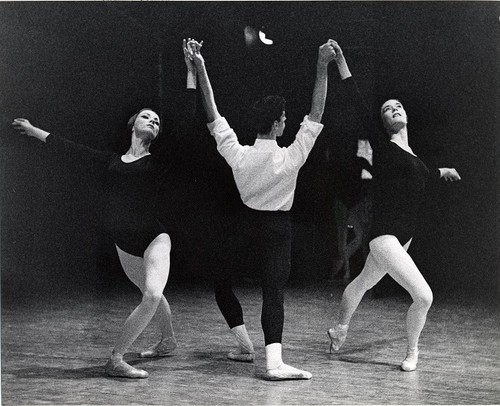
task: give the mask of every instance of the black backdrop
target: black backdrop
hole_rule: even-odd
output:
[[[185,69],[181,49],[182,38],[204,39],[204,53],[219,107],[245,143],[252,141],[246,112],[253,99],[266,94],[283,94],[287,100],[287,127],[282,145],[289,144],[310,105],[317,47],[330,37],[339,41],[362,90],[375,105],[385,97],[400,97],[409,113],[410,144],[429,164],[456,167],[464,179],[459,183],[433,185],[410,253],[434,289],[494,294],[498,286],[498,55],[500,6],[495,2],[13,2],[1,2],[0,6],[1,132],[1,270],[3,295],[26,288],[32,291],[90,289],[94,286],[111,286],[124,281],[112,245],[99,231],[94,208],[98,195],[93,175],[60,157],[50,156],[41,144],[15,135],[9,126],[14,117],[25,117],[41,128],[64,133],[70,138],[101,149],[119,146],[126,121],[139,107],[150,106],[159,111],[166,127],[175,119],[176,103],[184,85]],[[192,154],[181,157],[163,197],[168,215],[176,221],[171,278],[190,281],[208,278],[218,264],[209,254],[224,242],[216,232],[239,202],[229,170],[217,153],[204,124],[201,106],[192,127]],[[349,164],[359,127],[336,89],[336,68],[331,66],[328,105],[324,116],[325,128],[299,178],[294,210],[293,280],[328,278],[336,253],[332,199],[341,192],[336,178]],[[244,27],[262,29],[275,43],[271,46],[244,43]]]

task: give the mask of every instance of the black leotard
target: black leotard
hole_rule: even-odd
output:
[[[381,235],[395,235],[402,245],[406,244],[413,236],[418,219],[418,212],[424,196],[426,184],[430,176],[440,178],[438,169],[429,170],[425,164],[416,156],[404,150],[395,143],[390,141],[389,137],[369,111],[360,94],[353,77],[343,80],[347,88],[352,101],[361,119],[371,145],[373,149],[373,201],[372,212],[373,216],[370,234],[370,241]]]
[[[103,164],[106,172],[103,196],[98,208],[100,221],[104,229],[122,250],[133,255],[142,257],[149,244],[161,233],[167,233],[167,229],[158,219],[156,208],[156,197],[159,183],[166,173],[167,164],[166,151],[156,151],[137,160],[129,163],[123,162],[120,154],[93,149],[69,140],[61,136],[51,133],[46,139],[47,145],[60,153],[70,154],[79,160],[90,164]],[[186,118],[194,114],[195,96],[195,91],[188,91],[188,99],[186,105]],[[174,132],[179,131],[179,126],[167,136],[172,137]]]

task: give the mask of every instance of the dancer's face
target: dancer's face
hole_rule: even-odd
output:
[[[140,134],[144,134],[150,137],[151,140],[154,140],[157,136],[159,132],[160,125],[160,121],[158,115],[154,111],[150,110],[142,110],[138,115],[136,119],[133,127],[136,135]]]
[[[285,124],[286,118],[285,111],[283,111],[279,121],[277,121],[276,133],[276,137],[281,137],[283,134],[285,128]]]
[[[382,104],[381,111],[381,116],[384,126],[388,130],[397,130],[403,127],[407,124],[407,115],[404,109],[402,104],[396,99],[391,99]]]

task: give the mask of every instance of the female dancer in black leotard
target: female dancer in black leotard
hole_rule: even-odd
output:
[[[131,146],[125,155],[95,150],[73,142],[55,134],[47,132],[30,124],[28,120],[20,118],[14,120],[13,125],[17,131],[45,142],[49,148],[55,152],[72,155],[76,159],[88,163],[98,163],[105,167],[106,175],[105,195],[99,210],[104,228],[114,241],[122,265],[127,276],[142,292],[142,301],[127,319],[106,367],[106,371],[109,375],[131,378],[145,378],[149,376],[146,371],[132,367],[123,360],[123,356],[151,320],[158,308],[161,321],[162,340],[149,350],[141,353],[142,357],[164,356],[176,347],[171,321],[170,307],[163,293],[169,275],[171,240],[164,225],[156,217],[153,203],[156,191],[155,184],[159,179],[165,168],[165,158],[163,153],[149,153],[151,142],[159,135],[160,123],[158,115],[152,110],[148,108],[141,110],[128,121],[128,128],[131,132]],[[186,53],[186,40],[183,44],[187,69],[187,89],[196,89],[196,68]],[[195,90],[188,90],[189,103],[184,112],[187,118],[194,113]]]
[[[356,109],[365,128],[374,152],[373,179],[373,221],[370,236],[370,251],[362,272],[346,287],[341,301],[339,322],[327,332],[331,340],[330,351],[339,349],[345,340],[350,320],[366,291],[372,288],[387,273],[409,292],[413,300],[407,314],[407,328],[408,342],[407,355],[400,367],[405,371],[412,371],[416,369],[418,358],[418,340],[425,323],[427,314],[433,299],[432,291],[413,261],[407,252],[414,233],[419,205],[423,197],[426,182],[431,176],[451,181],[460,180],[460,176],[454,168],[441,168],[430,171],[426,166],[414,153],[408,143],[407,115],[401,103],[396,99],[387,100],[382,106],[380,112],[384,129],[378,129],[377,121],[372,118],[359,93],[350,72],[340,47],[336,44],[337,62],[341,76]]]

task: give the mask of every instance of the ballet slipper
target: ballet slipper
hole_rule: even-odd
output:
[[[342,325],[338,324],[337,326],[332,328],[327,331],[328,335],[331,341],[330,346],[330,353],[332,353],[339,350],[346,340],[348,327],[347,325]]]
[[[312,374],[306,371],[300,370],[286,364],[281,364],[278,368],[270,369],[266,371],[265,379],[274,381],[291,380],[307,380],[312,378]]]
[[[105,367],[106,372],[109,376],[116,377],[120,377],[136,379],[141,379],[146,378],[150,375],[146,371],[139,369],[135,368],[127,363],[121,359],[115,359],[111,358],[107,363]]]
[[[237,349],[227,354],[227,358],[233,361],[241,362],[245,362],[249,363],[254,362],[255,358],[255,353],[253,352],[243,352],[242,353],[240,349]]]
[[[171,337],[166,339],[163,339],[158,343],[152,347],[147,350],[140,353],[138,357],[145,358],[162,357],[166,356],[170,353],[176,349],[177,345],[175,338]]]
[[[415,371],[417,367],[418,359],[418,354],[419,354],[418,350],[408,350],[405,358],[401,365],[401,370],[408,372]]]

